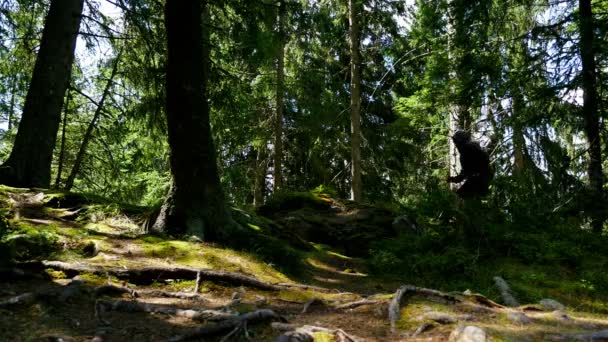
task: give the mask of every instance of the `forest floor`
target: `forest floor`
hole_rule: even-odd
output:
[[[317,243],[300,253],[302,269],[298,273],[282,272],[281,268],[251,252],[228,249],[191,239],[187,241],[139,234],[146,212],[135,208],[124,208],[98,199],[34,190],[1,188],[0,200],[10,221],[9,231],[4,240],[19,260],[28,260],[0,269],[0,341],[172,341],[189,340],[222,341],[275,341],[280,336],[288,341],[326,341],[446,341],[464,327],[477,327],[493,341],[535,341],[608,340],[608,315],[577,305],[574,299],[561,309],[559,303],[532,303],[510,307],[499,304],[504,299],[494,294],[488,297],[459,289],[449,289],[445,292],[419,287],[414,282],[403,288],[404,298],[394,298],[402,282],[371,276],[365,259],[343,254],[359,254],[369,236],[360,237],[335,248]],[[270,219],[255,218],[244,212],[234,212],[252,220],[248,225],[256,231],[265,223],[287,231],[277,235],[286,242],[306,244],[306,239],[341,226],[339,235],[362,226],[386,226],[396,218],[380,209],[346,207],[325,197],[330,206],[323,208],[268,208]],[[376,229],[382,237],[390,229]],[[330,233],[318,240],[337,238]]]

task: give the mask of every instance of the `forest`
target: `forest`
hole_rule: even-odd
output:
[[[4,0],[0,2],[0,341],[338,341],[608,341],[608,197],[605,189],[608,152],[608,0]]]

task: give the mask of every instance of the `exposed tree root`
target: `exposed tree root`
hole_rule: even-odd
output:
[[[306,290],[312,290],[323,293],[338,293],[341,291],[334,289],[332,289],[321,287],[310,285],[303,284],[283,283],[278,283],[274,285],[285,288],[296,288]]]
[[[212,310],[183,309],[173,306],[134,301],[116,300],[118,301],[104,300],[97,300],[96,305],[97,313],[99,319],[103,319],[102,315],[106,312],[110,311],[129,312],[138,312],[157,313],[181,317],[199,321],[221,321],[234,318],[239,316],[233,313],[229,313],[224,311]]]
[[[272,325],[273,329],[280,331],[284,333],[277,338],[275,342],[314,342],[314,333],[321,332],[333,335],[334,341],[343,342],[357,342],[360,340],[348,334],[341,329],[332,329],[316,326],[306,325],[299,327],[289,324],[274,322]]]
[[[463,301],[456,297],[447,293],[431,289],[423,288],[418,287],[410,285],[402,285],[396,292],[393,297],[392,301],[390,302],[388,311],[389,319],[392,331],[394,331],[396,323],[400,316],[400,312],[403,299],[406,295],[421,295],[427,297],[432,297],[441,299],[446,301],[450,303],[457,303]]]
[[[480,294],[474,293],[470,293],[466,292],[462,294],[462,295],[468,299],[478,304],[491,308],[502,309],[506,308],[506,307],[491,300],[484,296]]]
[[[343,310],[353,309],[362,306],[372,305],[383,304],[388,302],[388,300],[372,299],[367,298],[365,299],[364,299],[339,305],[335,306],[336,309]]]
[[[137,290],[126,287],[117,286],[111,285],[105,285],[95,288],[95,296],[100,297],[98,296],[106,295],[110,296],[117,295],[127,294],[134,298],[143,297],[141,296],[150,297],[174,298],[179,299],[202,300],[206,300],[206,298],[197,293],[181,292],[171,292],[159,290]]]
[[[315,297],[305,303],[303,309],[301,313],[304,314],[308,312],[308,311],[312,305],[317,305],[325,307],[329,306],[328,305],[324,300]]]
[[[69,285],[32,292],[25,293],[0,301],[0,308],[6,308],[18,305],[30,305],[40,300],[55,300],[61,302],[65,302],[82,292],[82,282],[78,280],[74,280]]]
[[[29,305],[33,303],[39,299],[43,292],[27,292],[7,299],[0,302],[0,308],[6,308],[11,307],[17,305]]]
[[[8,281],[8,282],[17,280],[22,279],[37,279],[35,278],[41,279],[45,277],[39,273],[35,273],[23,270],[19,268],[9,267],[2,267],[0,270],[0,281]]]
[[[212,325],[206,325],[195,329],[185,334],[172,337],[167,341],[174,342],[184,341],[216,335],[229,331],[228,335],[224,336],[223,340],[226,340],[231,337],[240,332],[242,332],[248,335],[247,324],[270,320],[279,321],[285,321],[285,319],[271,310],[266,309],[262,309],[247,313],[228,319],[222,321]]]
[[[242,285],[263,290],[278,291],[282,287],[261,281],[253,277],[239,273],[228,272],[205,269],[198,269],[186,267],[147,267],[135,269],[113,268],[107,268],[83,264],[68,263],[57,261],[41,261],[20,264],[25,268],[34,269],[41,271],[47,268],[61,270],[69,276],[73,276],[82,273],[88,273],[100,275],[110,275],[115,276],[120,279],[128,279],[130,282],[142,284],[152,283],[154,281],[164,279],[178,279],[195,280],[200,273],[200,279],[224,282],[240,286]]]

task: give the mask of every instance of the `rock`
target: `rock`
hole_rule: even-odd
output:
[[[600,331],[591,333],[575,335],[574,338],[578,340],[589,341],[608,341],[608,330],[604,330]]]
[[[77,340],[72,337],[63,335],[55,334],[46,334],[41,336],[39,340],[41,341],[56,342],[70,342],[75,341]]]
[[[460,325],[454,330],[452,332],[449,337],[449,342],[484,342],[488,341],[486,333],[483,329],[475,326],[468,326]]]
[[[511,321],[518,324],[525,325],[530,323],[533,321],[528,316],[521,312],[517,311],[512,311],[514,312],[510,312],[507,314],[507,318]]]
[[[567,315],[567,313],[561,310],[557,310],[553,312],[554,317],[561,321],[568,321],[572,320],[570,316]]]
[[[554,310],[564,310],[565,306],[559,302],[555,300],[551,299],[543,299],[539,302],[545,310],[553,311]]]
[[[502,277],[496,276],[493,279],[497,288],[498,288],[501,294],[504,304],[511,307],[515,307],[520,305],[513,295],[510,288],[507,283]]]

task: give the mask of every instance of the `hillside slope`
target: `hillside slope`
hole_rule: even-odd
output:
[[[3,228],[2,246],[17,262],[3,265],[0,292],[0,341],[173,341],[188,340],[223,341],[232,340],[273,341],[282,336],[282,341],[377,341],[444,341],[462,331],[475,332],[474,327],[496,341],[602,339],[608,329],[607,304],[601,300],[583,305],[584,296],[571,289],[536,289],[543,294],[552,294],[567,306],[548,301],[541,303],[522,303],[509,307],[497,303],[505,300],[495,288],[483,297],[479,288],[450,288],[450,283],[443,283],[442,292],[423,287],[401,286],[406,279],[411,285],[426,286],[430,282],[399,272],[390,277],[370,274],[368,259],[373,242],[405,234],[416,229],[415,224],[387,209],[356,205],[321,194],[301,194],[278,199],[259,209],[263,217],[235,209],[234,217],[256,237],[248,247],[231,249],[191,239],[177,240],[166,237],[142,235],[140,227],[151,213],[148,209],[119,205],[106,200],[79,195],[47,192],[38,190],[1,188],[0,199],[8,226]],[[528,274],[539,273],[536,268],[511,264],[509,268]],[[500,274],[498,265],[488,265]],[[477,283],[494,282],[491,277]]]

